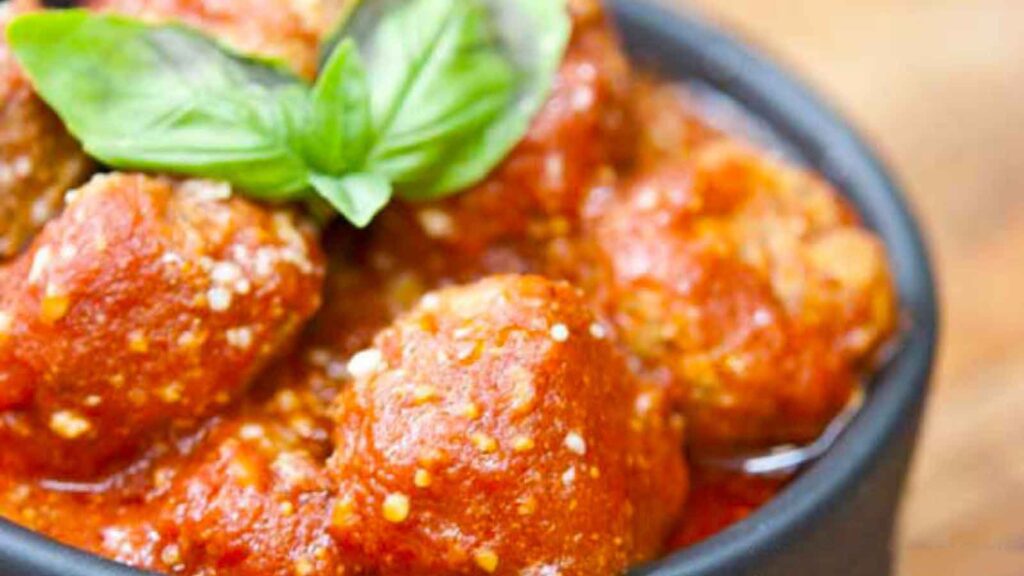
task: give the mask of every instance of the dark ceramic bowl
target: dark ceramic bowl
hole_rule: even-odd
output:
[[[779,496],[746,521],[705,542],[636,570],[634,574],[650,576],[727,576],[747,574],[762,576],[883,576],[891,572],[893,524],[915,438],[932,366],[937,334],[937,314],[933,280],[922,238],[897,186],[874,154],[845,122],[801,84],[736,41],[692,17],[668,12],[637,0],[618,0],[613,3],[621,30],[635,59],[668,77],[699,82],[726,94],[754,115],[783,142],[786,153],[826,176],[859,208],[866,222],[884,239],[891,257],[907,326],[892,357],[873,378],[868,403],[826,457],[808,469]],[[139,576],[140,572],[70,549],[0,520],[0,576]]]

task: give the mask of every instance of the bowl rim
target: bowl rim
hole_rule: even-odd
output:
[[[648,576],[706,576],[735,573],[751,568],[755,561],[775,551],[826,514],[834,503],[842,500],[877,463],[887,443],[923,404],[935,357],[939,324],[932,268],[922,235],[890,171],[859,135],[815,93],[757,52],[685,9],[666,9],[642,0],[611,0],[611,7],[632,53],[652,56],[657,68],[676,78],[696,77],[731,96],[777,131],[802,154],[804,160],[856,204],[868,225],[883,237],[889,253],[904,312],[911,320],[897,353],[874,378],[874,388],[861,414],[822,460],[800,475],[790,486],[752,516],[708,540],[633,571]],[[22,576],[138,576],[146,573],[72,548],[0,519],[0,566]]]

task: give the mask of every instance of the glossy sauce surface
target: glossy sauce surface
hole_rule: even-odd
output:
[[[485,182],[454,198],[430,204],[393,204],[363,233],[338,224],[319,231],[292,212],[257,206],[212,183],[133,175],[101,175],[75,193],[29,249],[0,268],[0,515],[67,543],[138,567],[185,574],[609,574],[706,537],[747,516],[785,484],[687,471],[687,453],[729,451],[811,440],[847,402],[852,383],[893,328],[895,304],[883,248],[827,183],[710,126],[679,89],[633,72],[598,4],[572,1],[575,33],[553,93],[525,140]],[[204,26],[213,2],[120,2],[187,19]],[[276,45],[288,28],[259,29],[242,29],[244,46]],[[225,12],[211,28],[216,34],[233,15]],[[301,55],[289,61],[304,72],[309,62]],[[275,55],[291,55],[289,41]]]

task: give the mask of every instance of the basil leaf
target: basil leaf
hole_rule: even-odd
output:
[[[371,83],[371,95],[376,137],[368,159],[369,169],[388,175],[401,189],[425,178],[432,178],[451,150],[498,117],[510,104],[516,88],[515,71],[497,49],[497,39],[488,19],[488,12],[479,0],[397,0],[391,1],[363,2],[346,29],[359,45]]]
[[[317,174],[312,174],[309,180],[320,196],[326,200],[339,212],[354,225],[361,228],[367,226],[372,219],[390,200],[392,192],[391,184],[386,177],[370,173],[358,173],[340,177]]]
[[[373,128],[366,74],[354,43],[348,40],[339,45],[327,62],[313,89],[311,118],[303,134],[305,153],[318,171],[335,174],[360,169],[363,165],[373,140]]]
[[[572,26],[565,0],[485,0],[499,34],[501,53],[513,63],[518,73],[519,83],[513,102],[503,114],[446,158],[444,168],[433,179],[407,191],[407,196],[423,198],[439,197],[467,188],[485,178],[511,151],[524,137],[532,121],[549,96],[569,42]]]
[[[43,98],[52,106],[89,153],[115,168],[157,171],[225,180],[249,195],[268,200],[302,200],[312,204],[327,202],[357,226],[365,226],[396,191],[411,199],[438,197],[460,190],[484,178],[522,137],[549,91],[570,34],[566,0],[377,0],[358,3],[342,32],[352,36],[336,45],[312,89],[275,64],[237,55],[201,33],[180,25],[153,25],[115,15],[73,10],[22,15],[7,27],[11,48]]]
[[[571,23],[565,0],[381,0],[361,3],[341,32],[355,38],[367,64],[379,137],[371,157],[371,166],[393,177],[403,198],[419,199],[440,197],[463,189],[483,179],[524,136],[534,115],[547,98],[570,37]]]
[[[307,165],[291,144],[292,103],[301,101],[306,87],[274,66],[241,58],[196,31],[173,25],[156,26],[113,15],[96,15],[78,9],[21,15],[8,27],[8,35],[12,50],[42,96],[53,107],[90,154],[116,168],[162,171],[227,180],[259,197],[271,199],[294,198],[308,187]]]

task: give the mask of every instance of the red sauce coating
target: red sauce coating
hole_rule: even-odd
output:
[[[606,574],[699,540],[745,517],[781,488],[782,482],[710,475],[700,469],[690,491],[684,452],[726,450],[811,438],[842,408],[854,379],[893,328],[895,302],[882,248],[826,183],[714,130],[673,88],[633,73],[597,1],[573,0],[574,35],[552,95],[522,143],[486,181],[459,196],[424,204],[393,203],[366,232],[333,225],[317,238],[290,216],[225,195],[221,187],[130,175],[107,176],[86,186],[22,257],[0,271],[0,330],[0,387],[0,515],[64,542],[140,567],[181,574],[299,575],[340,574]],[[311,74],[319,29],[303,17],[331,3],[93,0],[90,6],[192,22],[241,49],[283,58],[302,74]],[[307,267],[291,257],[217,314],[194,306],[197,293],[208,298],[214,273],[205,261],[234,263],[246,277],[259,266],[234,257],[238,246],[251,255],[263,248],[305,250]],[[195,319],[210,326],[199,354],[181,357],[177,341]],[[172,246],[188,269],[169,279],[162,253]],[[50,274],[72,298],[43,306]],[[95,253],[95,232],[121,231],[121,241]],[[119,370],[135,373],[131,386],[108,385]],[[65,243],[89,257],[60,260]],[[35,282],[28,281],[39,255],[50,251]],[[238,280],[223,267],[216,277]]]
[[[185,432],[242,393],[263,366],[286,345],[319,305],[322,274],[319,249],[288,213],[270,213],[239,198],[222,198],[231,188],[201,181],[176,182],[133,175],[100,176],[73,194],[65,212],[46,227],[27,252],[0,271],[0,309],[6,328],[0,332],[0,379],[4,384],[0,438],[8,448],[3,451],[4,468],[86,478],[100,472],[112,458],[135,455],[141,444],[169,427]]]
[[[648,422],[667,416],[654,410],[635,411],[638,386],[610,341],[593,336],[597,326],[581,295],[569,286],[534,277],[505,276],[430,294],[414,310],[378,336],[372,349],[359,353],[350,364],[357,380],[341,395],[335,447],[329,466],[339,488],[332,532],[342,546],[384,574],[474,573],[482,570],[499,574],[589,574],[618,572],[638,553],[632,526],[672,519],[685,491],[681,452],[645,454],[643,434],[658,434],[651,444],[679,445],[680,437],[666,422]],[[668,493],[643,494],[648,484],[632,485],[633,471],[642,459],[645,464],[639,475],[668,475],[675,481]],[[653,517],[637,518],[632,498],[657,498],[662,504]],[[658,535],[647,555],[658,549],[665,534]]]
[[[292,438],[290,432],[271,421],[260,423],[248,421],[219,426],[186,468],[179,470],[163,500],[164,505],[154,525],[162,540],[155,546],[159,562],[164,570],[195,571],[209,565],[239,576],[281,573],[283,567],[311,566],[319,573],[332,574],[342,569],[341,554],[327,533],[330,517],[327,513],[333,490],[320,462]]]
[[[703,470],[696,468],[691,492],[677,529],[670,542],[671,549],[684,548],[698,543],[747,518],[781,491],[789,481],[791,477],[755,477],[734,473]]]
[[[773,188],[743,185],[732,189],[738,176],[728,170],[764,169],[757,157],[719,145],[707,145],[685,162],[666,162],[629,183],[625,190],[595,209],[594,234],[608,264],[610,279],[600,287],[628,348],[649,364],[670,371],[670,387],[686,411],[694,447],[710,450],[813,438],[825,423],[846,403],[857,371],[826,322],[843,331],[846,319],[828,311],[832,291],[845,292],[841,277],[814,286],[816,270],[789,270],[783,266],[814,266],[811,254],[785,254],[783,264],[761,263],[762,254],[785,242],[788,250],[813,252],[821,237],[848,235],[851,243],[843,257],[854,258],[870,277],[848,290],[857,296],[874,289],[889,294],[883,254],[870,237],[841,223],[820,232],[809,230],[804,214],[788,215],[783,210],[802,210],[804,198],[789,199]],[[826,309],[822,319],[800,317],[815,313],[800,301],[787,308],[787,282],[799,282],[794,292]],[[856,317],[858,327],[884,334],[893,320],[887,308],[882,318]],[[838,210],[842,207],[829,197],[826,209]],[[866,321],[883,323],[879,326],[862,326]]]

